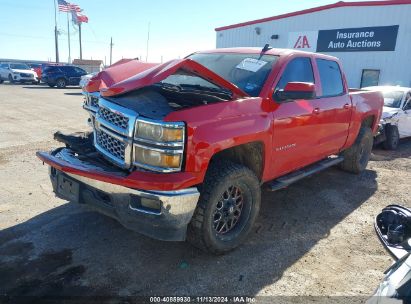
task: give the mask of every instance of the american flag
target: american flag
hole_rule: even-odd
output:
[[[59,11],[66,12],[74,11],[79,12],[81,12],[81,10],[79,6],[75,4],[70,4],[72,3],[67,2],[64,0],[58,0],[58,7]]]

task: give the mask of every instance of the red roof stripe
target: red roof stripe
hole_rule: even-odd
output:
[[[281,19],[312,13],[329,9],[336,8],[344,7],[367,6],[375,6],[394,5],[411,4],[411,0],[387,0],[383,1],[372,1],[350,2],[346,2],[342,1],[335,3],[331,4],[298,11],[261,19],[235,24],[216,28],[215,31],[220,31],[260,23]]]

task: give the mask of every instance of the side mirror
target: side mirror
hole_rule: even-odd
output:
[[[274,95],[275,99],[279,101],[283,101],[299,99],[307,99],[307,100],[316,98],[315,86],[314,83],[300,82],[289,82],[285,87],[283,90],[279,90],[274,93]]]

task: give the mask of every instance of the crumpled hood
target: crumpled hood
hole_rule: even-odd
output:
[[[123,80],[152,67],[158,65],[158,63],[147,63],[132,59],[127,61],[123,60],[119,62],[115,63],[106,69],[100,72],[91,78],[87,85],[83,89],[84,91],[89,92],[97,92]]]
[[[384,106],[383,108],[383,112],[381,118],[382,119],[384,119],[391,118],[393,115],[398,113],[400,109],[396,108],[388,107]]]
[[[143,69],[133,76],[112,85],[106,88],[100,88],[101,95],[106,97],[119,95],[158,83],[179,70],[182,70],[188,73],[199,76],[211,82],[232,92],[235,98],[248,97],[249,95],[230,82],[193,60],[187,58],[185,59],[172,60],[163,64],[153,66],[147,69]]]
[[[20,73],[31,74],[36,75],[36,74],[33,70],[17,69],[12,69],[10,70],[14,73]]]

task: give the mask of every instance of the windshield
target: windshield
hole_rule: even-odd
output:
[[[10,64],[10,68],[13,69],[29,70],[30,70],[30,67],[28,65],[24,64]]]
[[[267,77],[279,56],[268,55],[250,54],[216,53],[206,54],[198,53],[187,57],[199,63],[228,81],[232,83],[251,96],[255,97],[259,95]]]
[[[400,108],[402,99],[404,94],[404,92],[400,91],[389,91],[385,92],[381,92],[383,93],[384,101],[384,106],[389,107],[396,108]]]

